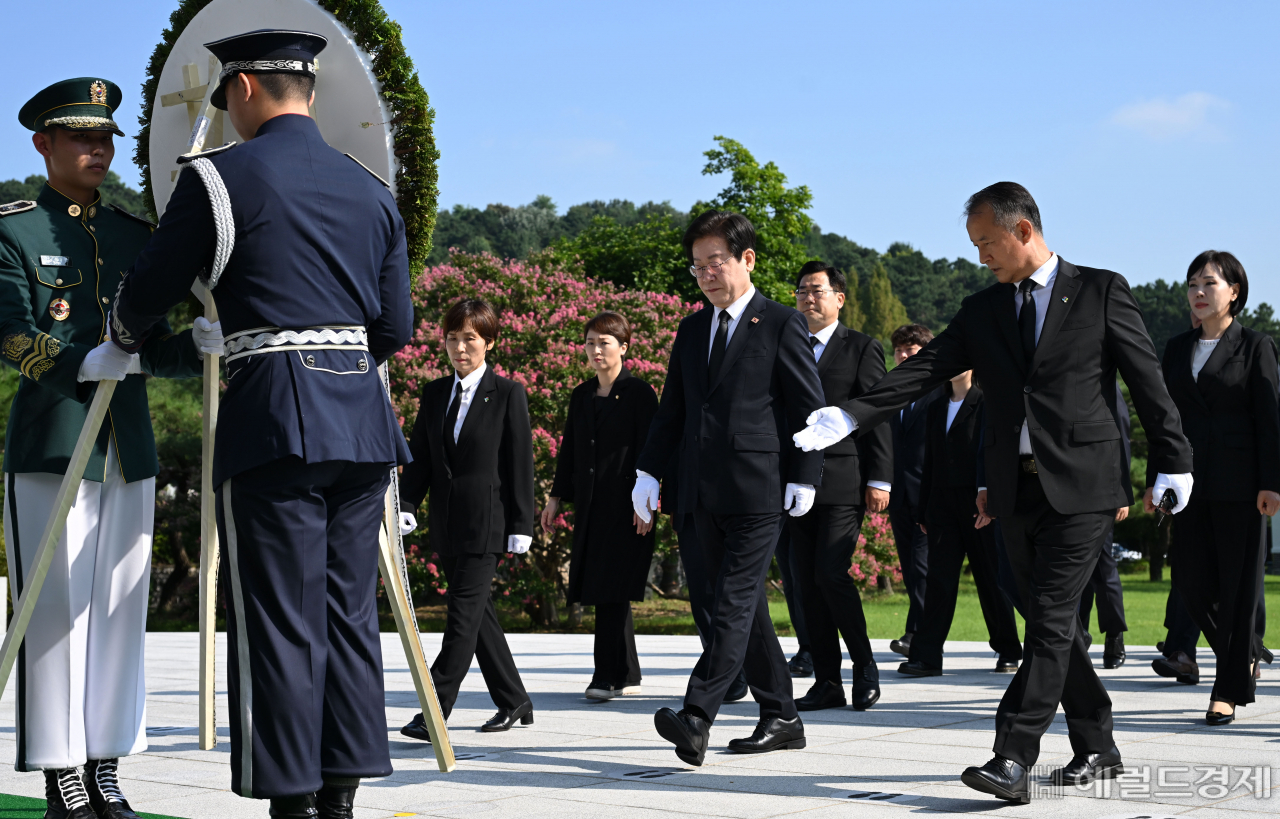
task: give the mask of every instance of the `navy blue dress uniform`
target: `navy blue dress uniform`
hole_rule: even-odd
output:
[[[222,399],[214,468],[228,598],[228,659],[233,791],[252,798],[301,797],[326,786],[390,774],[376,601],[378,534],[391,467],[411,458],[376,368],[410,339],[412,318],[404,225],[389,189],[361,165],[326,144],[312,118],[286,113],[265,121],[250,141],[208,157],[228,192],[235,233],[235,248],[214,290],[225,337],[227,391]],[[113,309],[113,339],[126,350],[142,345],[157,322],[213,262],[216,238],[210,195],[196,172],[183,171],[152,241],[122,283]],[[256,32],[209,45],[225,66],[254,72],[259,60],[298,57],[305,75],[325,40],[312,34]]]

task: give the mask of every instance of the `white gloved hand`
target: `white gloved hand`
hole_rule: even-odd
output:
[[[636,481],[631,496],[634,512],[645,523],[651,522],[653,513],[657,511],[660,500],[660,482],[646,472],[636,470]]]
[[[507,543],[507,551],[514,554],[524,554],[528,552],[532,541],[532,537],[527,535],[520,535],[514,534],[508,536]]]
[[[112,380],[117,381],[122,380],[128,375],[142,372],[138,355],[125,352],[108,339],[96,347],[87,354],[79,369],[77,378],[78,382]]]
[[[220,321],[211,323],[204,317],[197,317],[192,328],[192,340],[201,359],[207,354],[221,355],[223,351],[223,338]]]
[[[1166,489],[1172,489],[1177,497],[1177,505],[1172,509],[1171,514],[1176,514],[1183,510],[1189,501],[1193,486],[1193,477],[1191,473],[1175,474],[1159,473],[1153,487],[1153,498],[1152,502],[1158,506]]]
[[[809,415],[806,421],[808,427],[792,436],[795,445],[805,451],[821,450],[845,438],[857,429],[857,422],[846,412],[837,407],[825,407]]]
[[[411,513],[405,512],[399,513],[399,528],[401,536],[407,536],[417,529],[417,524],[415,516]]]
[[[785,488],[784,499],[784,511],[789,511],[790,516],[797,517],[805,515],[812,508],[816,495],[815,486],[792,483],[788,483]]]

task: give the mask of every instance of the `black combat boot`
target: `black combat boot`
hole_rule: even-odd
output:
[[[359,784],[333,784],[326,782],[317,794],[316,805],[318,811],[319,819],[353,819],[354,813],[354,796]]]
[[[43,819],[98,819],[92,805],[77,768],[67,768],[54,770],[45,770],[47,808]]]
[[[138,819],[137,815],[132,809],[120,790],[118,775],[118,759],[91,760],[86,763],[84,771],[84,784],[92,807],[100,819]]]
[[[269,816],[275,819],[318,819],[319,814],[316,808],[316,795],[311,793],[295,796],[270,798]]]

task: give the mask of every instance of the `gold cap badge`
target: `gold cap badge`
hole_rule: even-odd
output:
[[[81,209],[79,205],[73,204],[68,207],[68,214],[72,217],[79,217],[81,213]]]
[[[49,314],[57,321],[62,321],[68,318],[70,313],[70,306],[64,299],[58,298],[49,304]]]
[[[100,80],[95,80],[89,87],[89,100],[92,104],[107,105],[107,88],[104,82]]]

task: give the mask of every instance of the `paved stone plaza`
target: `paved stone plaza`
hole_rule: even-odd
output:
[[[751,733],[758,711],[750,699],[725,708],[712,731],[712,748],[702,769],[686,770],[652,728],[652,713],[661,706],[677,704],[699,649],[696,637],[639,636],[644,694],[599,705],[581,696],[590,678],[593,638],[583,635],[512,635],[509,640],[535,705],[536,724],[501,734],[481,734],[475,729],[495,711],[474,667],[450,723],[459,763],[453,774],[440,774],[428,746],[401,737],[396,729],[419,710],[396,634],[386,634],[382,643],[387,663],[387,716],[396,771],[389,779],[367,782],[359,790],[357,816],[517,817],[521,819],[679,815],[730,817],[901,817],[912,812],[998,812],[1001,817],[1232,817],[1280,813],[1280,794],[1258,799],[1236,783],[1245,769],[1280,768],[1280,670],[1265,669],[1258,701],[1230,726],[1209,729],[1203,722],[1212,668],[1210,653],[1201,651],[1205,683],[1191,688],[1155,677],[1149,669],[1153,649],[1131,648],[1125,668],[1103,673],[1115,703],[1117,740],[1131,773],[1124,784],[1112,783],[1110,797],[1048,794],[1026,806],[1011,806],[968,790],[957,779],[963,768],[989,759],[995,707],[1010,677],[989,672],[995,661],[985,643],[948,643],[946,676],[924,680],[902,679],[885,641],[873,641],[882,670],[883,700],[870,711],[831,710],[805,715],[808,749],[752,756],[724,753],[727,740]],[[267,817],[266,803],[242,799],[230,793],[225,698],[219,701],[223,741],[215,751],[201,752],[196,743],[196,634],[148,634],[149,752],[122,762],[127,794],[137,810],[193,819]],[[0,793],[42,796],[42,776],[14,773],[13,686],[0,703]],[[1044,741],[1041,764],[1058,766],[1071,756],[1061,715]],[[437,652],[440,634],[423,636],[428,658]],[[1228,765],[1229,785],[1215,788],[1212,776]],[[1266,772],[1272,795],[1280,791],[1280,770]],[[789,653],[796,641],[783,640]]]

